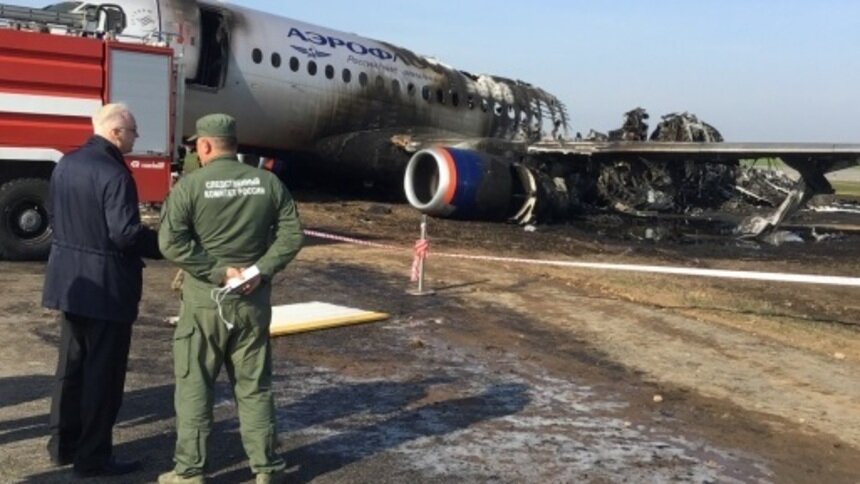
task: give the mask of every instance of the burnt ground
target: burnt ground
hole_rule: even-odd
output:
[[[860,472],[860,288],[760,282],[601,271],[444,257],[445,253],[850,276],[860,275],[860,234],[847,233],[816,241],[810,230],[796,230],[805,241],[776,246],[735,240],[714,222],[640,221],[606,214],[530,231],[502,224],[431,220],[427,282],[435,296],[408,296],[411,246],[418,232],[419,216],[407,207],[297,193],[306,228],[402,247],[383,249],[310,238],[299,258],[275,281],[275,304],[317,300],[390,313],[387,321],[274,339],[275,385],[282,451],[289,461],[291,482],[798,482],[859,483]],[[2,262],[0,266],[0,323],[6,344],[0,352],[0,482],[65,482],[71,478],[70,468],[52,468],[44,452],[49,395],[59,336],[53,313],[39,307],[43,264]],[[146,271],[144,301],[135,331],[125,401],[115,433],[117,455],[144,459],[142,473],[108,482],[151,482],[170,466],[173,438],[171,328],[163,319],[176,313],[179,302],[168,286],[175,271],[167,262],[152,262]],[[232,483],[251,480],[239,439],[236,410],[224,378],[219,386],[209,468],[212,482]],[[803,214],[791,224],[858,225],[860,216]]]

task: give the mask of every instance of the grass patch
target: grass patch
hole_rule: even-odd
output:
[[[836,192],[837,196],[853,198],[860,200],[860,182],[842,181],[835,181],[831,183]]]
[[[779,158],[760,158],[758,159],[745,159],[739,160],[740,166],[747,168],[753,167],[763,169],[767,168],[772,169],[782,169],[788,166]]]

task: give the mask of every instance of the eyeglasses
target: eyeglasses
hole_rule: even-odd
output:
[[[136,135],[138,135],[138,132],[137,127],[119,127],[115,129],[124,130],[126,130],[131,132]]]

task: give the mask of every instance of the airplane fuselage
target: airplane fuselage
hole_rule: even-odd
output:
[[[238,6],[221,3],[186,0],[124,0],[117,3],[129,13],[128,35],[152,35],[156,30],[173,35],[174,44],[184,57],[187,83],[183,134],[191,134],[195,118],[211,112],[228,112],[237,118],[240,142],[249,149],[273,153],[299,151],[312,153],[347,164],[376,165],[367,161],[368,150],[384,157],[383,149],[366,145],[398,135],[432,135],[441,137],[537,140],[567,127],[565,109],[554,96],[522,82],[490,76],[473,76],[394,45]],[[362,148],[347,146],[353,138],[361,140]]]

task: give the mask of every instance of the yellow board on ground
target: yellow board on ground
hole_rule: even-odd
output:
[[[388,314],[363,310],[321,302],[312,302],[272,306],[272,319],[270,330],[271,337],[342,326],[377,321],[389,318]]]

